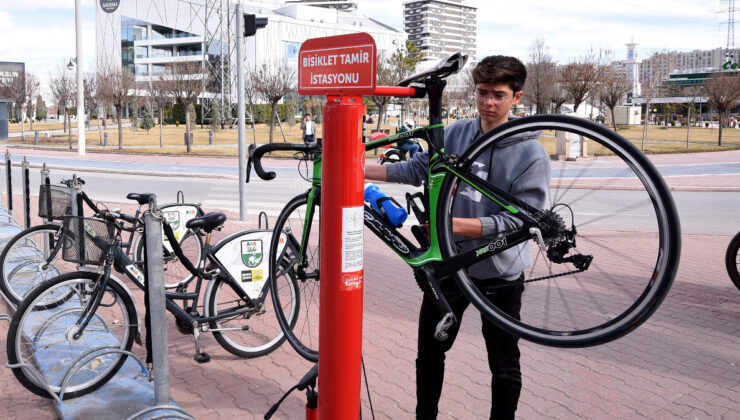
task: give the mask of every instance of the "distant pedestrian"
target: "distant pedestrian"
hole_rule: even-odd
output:
[[[316,127],[315,123],[311,119],[311,114],[304,114],[304,120],[301,124],[302,135],[304,143],[310,143],[315,141]]]

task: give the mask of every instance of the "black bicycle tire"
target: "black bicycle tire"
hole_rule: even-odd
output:
[[[92,272],[75,272],[61,275],[48,280],[32,291],[21,303],[17,308],[10,325],[7,338],[6,347],[8,358],[8,363],[12,365],[17,364],[21,361],[18,352],[18,348],[15,344],[19,335],[20,322],[25,318],[24,314],[36,299],[49,289],[69,280],[79,279],[97,281],[100,275]],[[132,348],[135,338],[138,333],[138,324],[136,308],[132,297],[121,285],[114,281],[109,281],[107,287],[113,289],[115,293],[122,301],[129,320],[134,321],[129,324],[124,350],[128,351]],[[100,377],[93,383],[82,389],[66,391],[63,396],[65,400],[79,397],[91,393],[104,385],[118,372],[125,362],[128,355],[121,352],[119,361],[104,375]],[[14,375],[23,386],[34,394],[47,398],[51,398],[46,388],[39,386],[33,379],[28,376],[22,367],[12,369]]]
[[[12,304],[17,306],[21,301],[23,297],[19,297],[15,290],[10,285],[8,282],[9,280],[6,276],[6,269],[5,265],[9,254],[16,244],[20,242],[24,238],[43,230],[52,230],[59,231],[62,227],[60,224],[50,223],[40,225],[31,227],[20,232],[8,241],[0,254],[0,289],[2,292]],[[59,251],[59,257],[61,257],[61,248]]]
[[[226,335],[216,329],[218,328],[217,321],[213,321],[209,324],[212,329],[212,333],[217,342],[225,349],[234,355],[245,358],[254,358],[268,354],[280,347],[285,340],[285,335],[281,329],[280,333],[282,336],[277,341],[272,342],[276,337],[271,340],[267,343],[273,342],[269,346],[255,350],[247,350],[236,347]],[[234,289],[235,285],[220,276],[215,279],[209,295],[207,296],[208,308],[207,315],[212,316],[216,314],[216,299],[219,289],[222,285]],[[298,293],[297,285],[292,281],[293,292],[297,295]],[[255,316],[272,316],[269,311]],[[265,285],[269,288],[269,283]]]
[[[300,288],[299,286],[298,301],[298,305],[294,319],[289,323],[286,318],[280,305],[279,297],[273,296],[272,302],[275,307],[275,311],[279,324],[292,348],[303,358],[314,363],[318,363],[318,350],[313,349],[306,345],[297,337],[293,331],[301,310],[309,310],[301,308],[304,306],[300,300]],[[307,204],[309,192],[306,192],[290,200],[285,206],[276,220],[271,241],[270,254],[270,280],[273,285],[277,282],[276,269],[274,262],[277,256],[277,248],[282,231],[282,227],[293,210],[303,205]],[[320,208],[315,201],[319,199],[318,196],[314,200],[314,206]],[[312,232],[320,227],[312,226]],[[291,274],[292,281],[297,281]],[[276,289],[271,286],[271,291]]]
[[[655,265],[663,267],[662,273],[656,277],[629,308],[611,321],[596,327],[578,331],[552,331],[526,325],[508,316],[489,302],[476,287],[464,270],[459,270],[453,275],[460,290],[486,318],[505,330],[521,338],[544,345],[556,347],[586,347],[605,343],[623,336],[638,327],[653,314],[667,294],[677,272],[680,256],[680,225],[675,205],[666,184],[650,161],[632,144],[617,133],[580,118],[561,116],[546,115],[520,118],[498,127],[485,134],[460,158],[470,166],[474,156],[482,150],[500,140],[517,133],[549,129],[568,129],[597,136],[601,139],[608,139],[617,150],[622,159],[630,158],[630,163],[639,168],[652,186],[655,194],[653,205],[662,209],[660,246],[668,249]],[[451,219],[445,209],[450,208],[456,176],[447,173],[443,183],[437,208],[440,246],[443,258],[448,258],[454,254],[454,240],[451,234]]]
[[[738,261],[738,252],[740,252],[740,232],[738,232],[730,242],[726,251],[725,260],[726,267],[729,277],[736,287],[740,290],[740,273],[738,270],[738,265],[740,261]]]

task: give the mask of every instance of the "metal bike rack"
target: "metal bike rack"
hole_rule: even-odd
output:
[[[147,420],[161,419],[168,418],[176,418],[190,420],[196,420],[192,416],[183,409],[179,407],[168,405],[158,405],[146,408],[135,413],[131,416],[125,420],[134,420],[140,418],[145,414],[150,412],[166,410],[170,411],[175,413],[160,414],[149,418]]]
[[[116,353],[128,355],[138,362],[141,367],[142,372],[145,376],[149,376],[149,371],[144,361],[136,354],[130,351],[111,346],[104,346],[89,350],[76,359],[76,361],[67,369],[62,377],[59,394],[59,399],[63,401],[63,396],[68,383],[71,379],[72,375],[76,373],[87,363],[102,355]]]
[[[23,225],[26,230],[31,226],[30,205],[30,165],[25,155],[21,165],[22,171],[22,178],[23,210]]]

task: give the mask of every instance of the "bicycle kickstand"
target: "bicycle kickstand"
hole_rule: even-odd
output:
[[[445,341],[448,337],[448,329],[456,325],[458,322],[449,304],[439,288],[432,268],[428,266],[424,266],[414,270],[415,279],[425,295],[431,299],[437,310],[442,315],[442,319],[438,323],[435,329],[435,338],[439,341]]]
[[[198,325],[194,325],[193,329],[193,333],[195,344],[195,351],[194,359],[197,363],[201,364],[210,362],[211,359],[209,354],[205,352],[201,352],[200,347],[200,334]]]

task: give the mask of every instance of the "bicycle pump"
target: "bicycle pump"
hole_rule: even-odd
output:
[[[376,68],[377,50],[373,39],[367,32],[345,35],[311,39],[304,42],[299,52],[299,92],[303,95],[327,95],[327,102],[323,108],[324,114],[322,168],[321,226],[321,249],[320,268],[322,280],[320,299],[319,332],[319,380],[318,419],[357,419],[360,413],[362,318],[364,276],[363,253],[364,201],[363,195],[365,150],[362,140],[362,121],[365,110],[362,100],[362,95],[414,96],[414,88],[382,87],[376,85]]]

